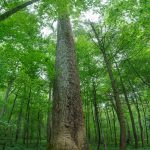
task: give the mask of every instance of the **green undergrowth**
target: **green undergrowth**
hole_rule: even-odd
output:
[[[0,145],[0,150],[46,150],[46,145],[44,145],[44,144],[38,147],[36,147],[38,146],[34,144],[29,146],[30,147],[24,146],[26,145],[22,145],[20,144],[21,145],[17,144],[19,145],[9,146],[6,145],[4,149],[3,145]],[[150,147],[139,148],[135,149],[136,148],[130,146],[126,148],[128,149],[126,150],[150,150]],[[107,149],[108,150],[119,150],[119,148],[118,147],[110,146],[112,147],[108,146]],[[97,146],[95,145],[89,145],[90,149],[91,150],[97,150]],[[104,150],[103,146],[102,148],[101,146],[100,150]]]
[[[150,147],[140,148],[134,149],[136,148],[128,147],[127,150],[150,150]],[[108,147],[107,150],[119,150],[119,148],[113,147]],[[96,147],[92,147],[92,148],[89,149],[91,150],[97,150],[97,148]],[[104,148],[103,148],[99,150],[104,150]]]
[[[1,145],[0,148],[0,150],[41,150],[46,150],[46,145],[43,145],[38,147],[35,145],[31,145],[28,147],[24,145],[20,145],[10,146],[5,146],[5,149],[4,148],[4,146]]]
[[[145,148],[141,147],[135,149],[133,146],[129,146],[128,145],[127,150],[150,150],[150,146],[148,147],[143,147]],[[107,146],[107,150],[119,150],[119,147],[111,146]],[[97,150],[97,146],[95,145],[90,145],[90,150]],[[100,150],[104,150],[104,147],[101,147]]]

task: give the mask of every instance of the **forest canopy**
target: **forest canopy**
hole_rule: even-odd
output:
[[[146,0],[12,0],[1,0],[0,3],[0,150],[87,150],[123,150],[132,149],[146,150],[150,149],[150,29],[150,3]]]

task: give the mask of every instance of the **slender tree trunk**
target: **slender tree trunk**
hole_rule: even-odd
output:
[[[48,111],[47,124],[47,141],[49,142],[51,138],[52,122],[52,114],[51,109],[52,95],[52,88],[50,83],[49,85],[49,98],[48,102],[49,106],[48,107]]]
[[[116,119],[114,109],[112,105],[112,111],[113,117],[113,121],[114,133],[115,146],[117,146],[117,138],[116,125]]]
[[[89,142],[90,140],[90,106],[89,108],[90,104],[89,106],[90,101],[89,96],[87,91],[86,94],[87,96],[85,102],[86,102],[85,106],[87,114],[86,112],[85,116],[86,114],[86,135],[88,139]]]
[[[26,116],[24,130],[24,139],[23,143],[27,145],[28,148],[29,144],[29,130],[30,116],[30,110],[31,96],[31,90],[30,88],[28,99],[26,111]]]
[[[149,139],[148,130],[146,118],[146,112],[144,107],[143,104],[142,105],[142,106],[144,117],[144,122],[145,126],[146,136],[147,144],[149,144]],[[142,103],[142,101],[140,102]]]
[[[54,87],[54,95],[52,121],[52,134],[51,143],[49,147],[49,150],[61,150],[59,149],[66,150],[87,150],[85,139],[86,134],[85,133],[84,120],[83,118],[82,105],[80,93],[80,87],[76,64],[76,59],[74,42],[71,27],[70,20],[68,16],[68,15],[63,14],[62,17],[60,14],[58,21],[57,41],[56,60],[56,67],[55,74],[56,72]]]
[[[99,114],[98,109],[97,102],[96,89],[94,81],[93,82],[93,96],[94,110],[95,118],[97,130],[98,143],[97,144],[97,150],[100,150],[100,134],[101,136],[100,129],[99,118]]]
[[[87,113],[88,111],[87,116],[87,121],[88,127],[87,125],[88,129],[88,139],[90,142],[91,136],[91,130],[90,123],[91,117],[90,104],[89,105],[90,102],[88,98],[87,105]]]
[[[127,144],[131,144],[131,136],[130,127],[127,121],[126,120],[127,124],[126,122],[127,126],[128,131],[127,129],[128,133],[127,140]]]
[[[8,100],[10,93],[14,80],[12,78],[8,83],[8,85],[6,91],[4,100],[4,104],[1,111],[0,116],[0,118],[2,118],[5,112],[6,112]]]
[[[38,128],[37,135],[37,144],[36,147],[37,145],[37,150],[38,150],[40,145],[41,139],[41,114],[39,110],[38,115],[38,123],[37,130]]]
[[[14,101],[13,102],[13,106],[12,106],[10,114],[8,120],[8,124],[10,121],[12,116],[15,106],[18,95],[18,91],[15,95]]]
[[[109,109],[107,105],[106,106],[106,110],[105,108],[106,112],[106,119],[108,120],[108,124],[110,131],[110,141],[114,140],[113,139],[112,135],[113,135],[111,124],[111,122],[109,114]]]
[[[92,139],[94,139],[94,141],[97,141],[97,131],[96,131],[96,123],[94,118],[94,108],[93,108],[93,103],[91,102],[91,110],[92,110],[91,114],[92,115],[91,118],[93,118],[93,128],[94,128],[94,134],[93,134],[94,136],[92,136]],[[91,100],[92,101],[92,100]],[[94,138],[93,137],[94,137]],[[101,140],[102,141],[102,140]]]
[[[142,146],[144,146],[144,134],[143,127],[142,123],[140,110],[139,107],[137,100],[136,98],[135,100],[135,104],[138,115],[138,119],[140,130],[141,136]]]
[[[110,136],[109,132],[110,134],[109,128],[110,130],[109,123],[105,109],[104,111],[106,123],[106,128],[109,129],[105,131],[106,135],[106,139],[109,144],[110,144]]]
[[[104,131],[102,127],[102,121],[99,119],[100,132],[101,136],[100,137],[100,141],[104,146],[104,150],[107,150],[107,141],[105,137]],[[100,119],[101,117],[101,113],[99,113]]]
[[[12,127],[8,128],[6,128],[6,129],[5,133],[6,131],[5,138],[8,136],[10,137],[10,141],[11,145],[13,141],[13,136]],[[16,94],[14,99],[12,108],[10,114],[8,118],[8,122],[9,124],[13,113],[13,112],[17,98],[17,94]],[[9,135],[6,134],[9,133]]]
[[[134,88],[131,83],[131,81],[129,81],[130,88],[132,89],[134,95],[133,100],[134,103],[138,114],[138,119],[140,130],[141,138],[142,146],[144,146],[144,134],[142,122],[141,117],[141,115],[138,102],[136,93],[135,92]]]
[[[126,148],[126,129],[125,120],[124,113],[122,107],[121,101],[119,96],[119,92],[116,81],[114,77],[111,65],[107,55],[104,47],[104,43],[100,43],[102,42],[100,41],[98,33],[97,33],[95,28],[93,24],[91,22],[91,26],[93,31],[95,35],[96,40],[97,38],[99,48],[103,56],[107,71],[110,79],[113,92],[113,95],[115,100],[117,115],[119,121],[120,129],[120,150],[125,150]]]
[[[115,65],[116,63],[116,66],[119,76],[122,88],[126,103],[128,108],[131,121],[132,125],[133,132],[135,143],[135,148],[139,147],[138,146],[138,138],[136,128],[134,119],[131,107],[129,102],[128,95],[126,91],[125,85],[124,85],[122,77],[118,66],[116,62]]]
[[[104,59],[107,69],[111,82],[112,87],[115,101],[116,105],[117,112],[117,116],[119,121],[120,127],[120,150],[125,150],[126,148],[126,130],[125,121],[124,114],[122,108],[121,102],[119,96],[119,92],[117,87],[116,82],[114,78],[110,64],[104,50],[102,51]]]
[[[146,109],[143,104],[143,102],[139,94],[138,96],[141,103],[142,108],[144,117],[144,122],[145,126],[146,136],[147,144],[149,144],[149,137],[147,124],[146,115],[147,117],[146,113]]]
[[[125,121],[124,114],[122,108],[121,102],[119,96],[119,92],[117,87],[116,82],[114,78],[110,64],[105,53],[105,51],[103,51],[103,54],[106,65],[108,72],[111,82],[114,96],[115,102],[116,102],[117,114],[120,125],[120,150],[125,150],[126,148],[126,132]]]
[[[21,129],[22,116],[23,112],[24,99],[22,97],[20,109],[18,116],[17,124],[16,131],[15,141],[17,144],[19,136],[19,135],[21,131],[20,129]]]
[[[89,130],[88,125],[88,103],[87,105],[88,101],[87,103],[88,99],[88,95],[87,98],[85,100],[85,107],[86,113],[85,114],[85,118],[86,126],[85,124],[86,128],[86,136],[88,139],[89,141],[89,132],[88,128]]]

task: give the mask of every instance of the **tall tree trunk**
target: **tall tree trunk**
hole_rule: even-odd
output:
[[[52,128],[51,130],[52,126],[52,114],[51,109],[52,95],[52,88],[50,82],[49,85],[49,97],[48,102],[49,106],[48,107],[48,111],[47,124],[47,141],[49,142],[51,138],[51,132]]]
[[[113,106],[112,107],[113,120],[114,134],[115,146],[117,146],[117,134],[116,125],[116,121],[115,112]]]
[[[126,129],[125,120],[124,113],[122,107],[121,101],[119,96],[119,92],[116,81],[114,77],[111,64],[108,58],[108,54],[107,56],[105,48],[104,45],[104,43],[101,43],[100,38],[99,40],[99,36],[93,24],[91,22],[91,26],[93,31],[95,35],[95,37],[97,40],[99,48],[103,56],[107,71],[110,79],[113,92],[113,94],[116,106],[117,117],[118,117],[120,128],[120,150],[125,150],[126,148]]]
[[[142,145],[143,147],[144,145],[144,134],[142,122],[141,117],[140,108],[139,110],[139,105],[136,98],[135,97],[134,103],[135,101],[135,105],[138,115],[138,119],[140,130],[141,137]]]
[[[11,80],[8,82],[8,85],[6,91],[4,100],[4,104],[1,111],[0,116],[1,119],[6,111],[8,101],[11,90],[14,80],[13,79],[9,79]]]
[[[149,137],[148,130],[146,117],[147,115],[146,116],[146,111],[143,105],[143,103],[142,106],[144,118],[145,129],[146,133],[147,145],[149,144]],[[142,99],[141,102],[142,103]]]
[[[115,63],[119,76],[122,88],[126,103],[128,108],[131,121],[132,127],[133,131],[132,129],[133,133],[135,142],[135,148],[139,147],[138,146],[138,138],[136,128],[134,119],[131,107],[129,102],[128,95],[126,91],[125,85],[124,85],[122,77],[118,66],[117,63]]]
[[[138,94],[138,97],[140,101],[142,107],[144,119],[145,129],[146,134],[147,144],[149,144],[149,138],[148,129],[146,117],[147,116],[146,111],[146,109],[144,105],[143,106],[143,102],[141,98],[140,94]]]
[[[107,56],[105,52],[105,50],[102,50],[103,55],[104,59],[107,69],[111,82],[113,93],[116,105],[117,115],[119,121],[120,127],[120,150],[125,150],[126,148],[126,131],[125,120],[123,111],[121,103],[119,96],[119,92],[116,84],[115,78],[114,78],[110,63],[109,62]]]
[[[90,134],[90,114],[91,116],[90,111],[90,103],[89,105],[90,101],[90,100],[88,92],[86,92],[87,98],[86,96],[85,103],[86,115],[85,113],[86,117],[85,120],[86,118],[86,135],[89,142],[90,140],[91,134],[90,136],[91,132]]]
[[[21,104],[18,116],[16,130],[15,140],[16,144],[18,141],[19,135],[21,131],[20,129],[21,129],[22,116],[23,112],[24,99],[22,97]]]
[[[106,112],[106,118],[108,122],[108,124],[110,131],[110,141],[113,141],[113,136],[112,138],[113,134],[111,124],[111,120],[109,114],[109,109],[107,105],[107,103],[105,108]]]
[[[49,147],[49,150],[61,150],[59,149],[66,150],[87,150],[85,139],[86,134],[85,133],[84,120],[83,118],[82,105],[80,93],[80,86],[79,79],[77,71],[76,62],[75,48],[74,43],[71,27],[70,20],[68,16],[68,15],[63,14],[62,16],[59,16],[58,23],[57,40],[56,65],[55,72],[54,95],[52,121],[52,134],[51,143]]]
[[[94,129],[94,134],[91,135],[92,136],[92,141],[94,139],[94,141],[97,141],[97,131],[96,131],[96,123],[94,118],[94,109],[93,109],[93,103],[91,102],[91,106],[90,106],[91,110],[93,111],[91,112],[91,118],[93,119],[92,121],[93,121],[93,129]],[[102,141],[102,139],[101,140]],[[92,100],[91,100],[92,101]],[[102,142],[101,143],[102,143]]]
[[[38,150],[41,142],[41,114],[39,109],[38,116],[38,120],[37,133],[37,144],[36,147],[37,145],[37,150]]]
[[[130,127],[126,119],[127,129],[128,129],[127,132],[128,130],[127,139],[127,144],[131,144],[131,138]]]
[[[129,81],[129,84],[131,89],[133,92],[134,96],[131,97],[133,97],[133,101],[135,105],[137,111],[138,117],[138,121],[140,129],[140,133],[141,137],[142,146],[144,146],[144,134],[142,122],[141,117],[141,115],[138,102],[137,96],[133,86],[131,83],[130,79]]]
[[[99,119],[100,132],[101,134],[100,139],[101,137],[100,141],[104,146],[104,150],[107,150],[107,142],[106,138],[104,134],[104,131],[102,125],[102,121]],[[101,114],[103,113],[99,113],[100,118],[103,118],[101,117],[102,115]]]
[[[98,143],[97,144],[97,150],[100,150],[100,137],[101,139],[100,134],[101,136],[100,129],[99,118],[99,114],[98,109],[97,102],[96,89],[94,81],[93,82],[93,96],[94,110],[95,118],[97,130]]]
[[[29,144],[29,130],[30,116],[30,110],[31,96],[31,87],[30,89],[27,103],[26,111],[26,115],[24,129],[24,139],[23,143],[27,145],[28,148]]]
[[[15,106],[18,95],[19,89],[18,91],[15,95],[15,96],[11,110],[8,120],[8,124],[9,123],[13,114],[13,113]]]

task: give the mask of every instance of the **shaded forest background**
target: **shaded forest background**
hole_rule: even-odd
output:
[[[1,0],[0,3],[0,149],[5,150],[36,149],[41,150],[46,149],[51,137],[52,130],[56,129],[52,125],[53,86],[55,77],[55,63],[57,36],[57,6],[61,7],[61,12],[63,12],[66,4],[70,5],[67,8],[70,15],[74,36],[76,52],[77,64],[80,80],[81,94],[86,132],[87,142],[90,150],[102,149],[109,150],[114,149],[118,149],[120,143],[125,144],[132,149],[149,149],[150,143],[150,53],[150,43],[149,39],[150,35],[150,3],[145,0],[130,1],[114,0],[109,1],[85,0],[70,1],[66,0],[62,1],[58,0],[39,1],[34,0],[15,12],[5,13],[28,1],[16,0],[12,1],[6,0]]]

